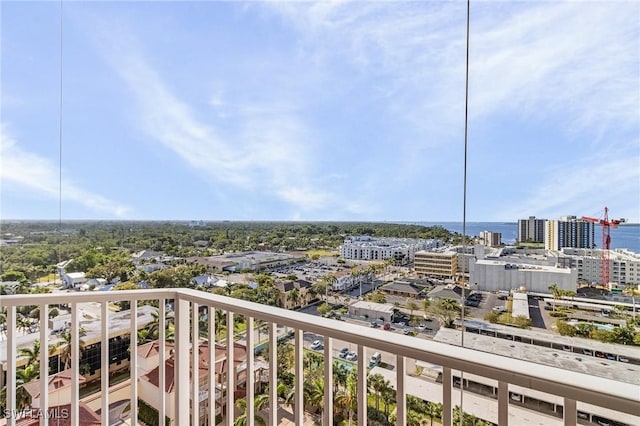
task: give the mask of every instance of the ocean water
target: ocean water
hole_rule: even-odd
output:
[[[626,248],[636,253],[640,253],[640,224],[624,224],[610,230],[611,238],[611,248]],[[502,241],[507,244],[514,243],[517,238],[517,222],[467,222],[466,227],[466,234],[469,236],[478,236],[480,232],[485,231],[498,232],[502,233]],[[462,233],[462,222],[416,222],[416,224],[427,226],[434,226],[439,225],[452,232]],[[602,227],[596,224],[595,231],[595,240],[597,248],[601,248],[601,239]]]

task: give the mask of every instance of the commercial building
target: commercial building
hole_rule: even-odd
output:
[[[618,286],[637,285],[640,283],[640,254],[635,253],[625,249],[609,250],[609,259],[610,281]],[[570,259],[572,268],[577,270],[578,279],[591,283],[599,283],[601,280],[601,264],[602,249],[590,249],[562,248],[559,253]]]
[[[518,242],[533,242],[542,243],[544,242],[545,228],[545,223],[546,219],[536,219],[535,216],[531,216],[527,219],[518,219],[518,234],[517,238]]]
[[[456,276],[458,269],[458,253],[451,251],[443,252],[419,251],[415,253],[414,264],[415,272],[421,276],[434,276],[446,278],[453,278]]]
[[[545,249],[550,250],[558,250],[565,247],[580,248],[591,248],[595,247],[595,227],[593,223],[576,218],[576,216],[564,216],[557,220],[547,220],[545,223],[545,232],[544,239]]]
[[[287,254],[263,251],[246,251],[248,252],[231,253],[215,256],[187,258],[188,262],[196,263],[223,271],[236,272],[245,270],[256,271],[284,266],[305,260],[305,256]]]
[[[376,238],[368,236],[350,236],[345,239],[340,249],[341,256],[345,259],[364,260],[380,260],[395,259],[401,264],[411,263],[414,259],[415,252],[439,247],[441,243],[437,240],[433,240],[402,238]]]
[[[349,310],[349,314],[353,316],[362,317],[373,320],[379,320],[387,322],[393,321],[395,309],[393,305],[385,303],[377,303],[366,301],[357,301],[350,304],[348,308]]]
[[[481,259],[470,262],[470,284],[476,289],[484,291],[493,291],[517,289],[524,285],[527,291],[549,293],[548,287],[555,283],[559,289],[575,291],[577,283],[577,270],[569,268],[542,265],[520,264],[510,263],[500,260]]]

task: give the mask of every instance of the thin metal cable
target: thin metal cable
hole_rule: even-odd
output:
[[[61,232],[62,216],[62,150],[63,142],[62,144],[63,132],[63,0],[60,0],[60,64],[59,97],[59,211],[58,232]]]
[[[467,193],[467,168],[468,146],[468,116],[469,82],[469,58],[470,12],[470,0],[467,0],[466,23],[466,64],[465,87],[465,106],[464,129],[464,157],[463,190],[463,204],[462,243],[463,269],[463,278],[464,276],[464,270],[469,265],[466,261],[466,215]],[[466,299],[465,294],[466,288],[464,285],[462,288],[461,323],[461,346],[464,347],[464,341],[465,323],[464,325],[465,303]],[[459,421],[461,426],[463,423],[463,417],[464,373],[462,370],[460,373],[460,416]]]
[[[62,228],[62,157],[63,117],[63,0],[60,0],[60,52],[60,68],[59,72],[60,76],[59,83],[59,159],[59,195],[58,240],[59,247],[57,251],[58,265],[61,261],[61,250],[62,240],[61,236]],[[60,416],[56,416],[56,426],[60,425]],[[62,272],[60,272],[60,279],[62,285]],[[57,402],[59,405],[59,398]]]

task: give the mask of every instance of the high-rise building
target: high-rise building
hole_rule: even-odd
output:
[[[522,219],[518,220],[518,242],[537,242],[542,243],[545,239],[545,219],[536,219],[535,216],[531,216],[527,219]]]
[[[481,244],[491,247],[495,247],[501,245],[502,241],[501,242],[502,234],[503,233],[486,231],[480,231],[479,237]]]
[[[576,218],[576,216],[564,216],[557,220],[549,220],[545,221],[544,236],[545,249],[552,250],[558,250],[564,247],[579,248],[593,248],[595,245],[595,228],[593,223]]]

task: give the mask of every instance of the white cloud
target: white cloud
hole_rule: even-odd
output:
[[[581,128],[610,128],[621,125],[636,126],[640,92],[639,72],[640,65],[637,17],[640,10],[638,3],[531,2],[503,3],[490,2],[471,5],[471,111],[472,116],[485,118],[504,112],[522,116],[534,115],[541,119],[555,118],[559,111],[563,113],[564,126]],[[265,5],[276,10],[305,36],[306,47],[314,51],[341,52],[366,73],[385,73],[387,90],[396,94],[389,108],[417,124],[425,122],[425,117],[436,117],[439,123],[455,122],[461,116],[463,103],[465,45],[464,4],[431,2],[358,2],[292,3],[270,2]]]
[[[5,189],[19,188],[28,190],[45,196],[50,199],[57,199],[59,195],[59,168],[49,160],[38,155],[22,149],[8,131],[6,124],[1,124],[0,129],[0,180]],[[76,203],[101,214],[118,217],[125,217],[130,210],[127,206],[118,203],[105,197],[82,188],[66,176],[63,171],[62,192],[62,199],[69,202]]]
[[[312,138],[292,106],[280,101],[268,105],[257,102],[250,104],[228,104],[221,93],[214,94],[208,103],[217,110],[217,117],[225,119],[234,114],[241,116],[239,128],[232,130],[222,130],[214,124],[214,120],[206,120],[206,115],[199,114],[170,90],[168,85],[145,57],[141,49],[128,39],[125,47],[110,35],[109,39],[113,43],[112,50],[106,53],[108,60],[133,92],[140,108],[141,125],[146,133],[166,148],[178,154],[180,158],[199,173],[218,182],[261,195],[270,194],[298,209],[306,211],[322,208],[322,201],[331,197],[322,190],[315,187],[311,174]]]
[[[529,197],[524,195],[516,207],[510,211],[501,212],[502,217],[495,219],[498,220],[522,218],[534,214],[539,217],[555,218],[563,214],[598,216],[605,206],[608,206],[615,217],[623,217],[634,223],[640,223],[640,195],[637,191],[640,180],[640,155],[622,156],[624,155],[605,155],[578,161],[568,162],[560,166],[552,166],[541,174],[545,177]]]

